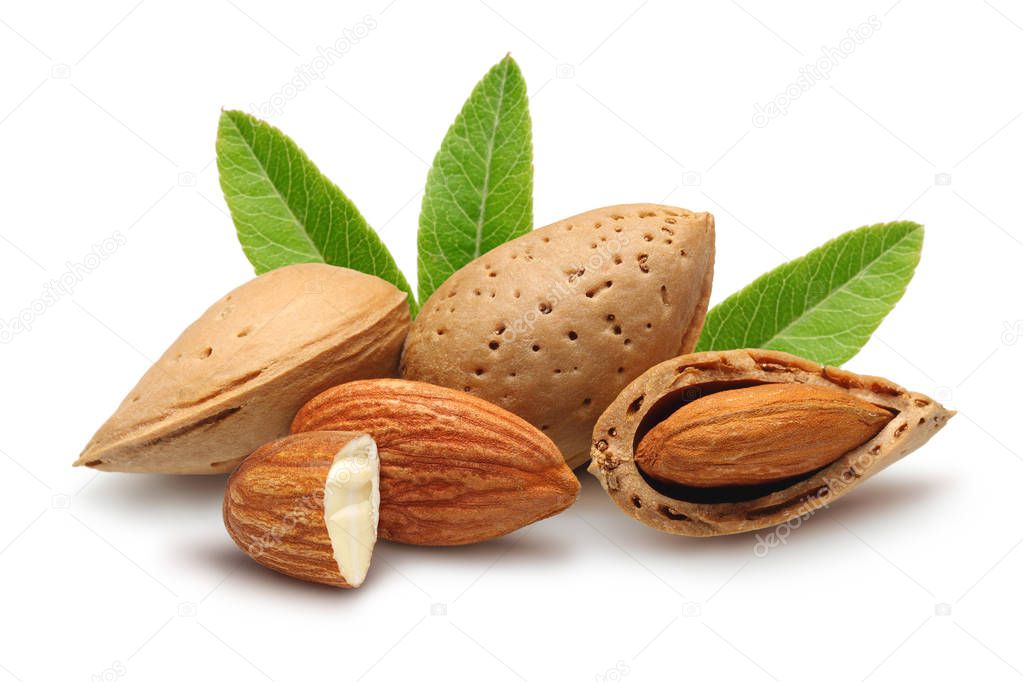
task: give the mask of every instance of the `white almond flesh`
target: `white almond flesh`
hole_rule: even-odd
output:
[[[346,582],[353,587],[359,587],[366,577],[376,539],[379,514],[379,483],[380,463],[376,445],[370,436],[360,436],[347,443],[335,456],[329,471],[324,492],[324,518],[339,571]]]

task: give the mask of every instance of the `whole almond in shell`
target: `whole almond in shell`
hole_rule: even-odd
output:
[[[708,536],[752,531],[808,515],[844,496],[872,476],[927,442],[954,414],[927,396],[909,391],[885,379],[828,367],[779,351],[748,349],[689,354],[654,366],[627,386],[595,424],[590,470],[623,512],[654,528],[679,535]],[[732,479],[726,462],[716,461],[696,469],[703,477],[683,483],[685,465],[661,468],[661,481],[641,469],[636,448],[657,447],[658,439],[643,444],[663,422],[715,395],[710,407],[729,399],[741,404],[750,399],[749,387],[780,385],[778,395],[797,395],[800,386],[842,393],[854,401],[839,408],[840,416],[832,415],[820,420],[804,413],[804,432],[783,427],[769,438],[784,436],[784,445],[776,440],[773,450],[785,453],[779,458],[757,452],[756,433],[770,433],[770,429],[737,406],[714,413],[714,420],[727,424],[722,433],[750,430],[739,437],[729,434],[726,448],[739,463],[741,474]],[[801,466],[790,457],[807,442],[814,451],[832,435],[847,438],[853,421],[863,418],[873,430],[878,420],[886,422],[872,437],[831,459],[833,453],[811,456]],[[819,403],[820,391],[804,394],[803,412],[819,407],[830,410],[843,403],[832,398]],[[645,462],[679,460],[680,451],[643,454]],[[779,469],[769,465],[757,476],[757,466],[747,466],[756,459],[782,463]],[[736,455],[739,442],[756,456],[752,461]],[[706,442],[695,447],[710,458],[719,457]],[[791,399],[782,399],[782,413],[795,409]],[[891,417],[864,407],[863,403],[888,413]],[[673,449],[669,438],[659,442]]]
[[[340,587],[359,587],[366,576],[376,538],[379,502],[379,461],[375,445],[368,435],[337,432],[295,434],[269,443],[251,454],[232,474],[226,487],[223,509],[225,527],[236,544],[260,564],[295,578]]]
[[[339,430],[364,432],[374,437],[381,461],[379,537],[416,545],[459,545],[493,539],[564,510],[577,498],[579,483],[550,439],[512,413],[472,395],[430,384],[393,379],[356,381],[327,390],[306,404],[295,417],[292,432]]]
[[[598,209],[546,226],[498,247],[460,269],[433,293],[412,325],[402,358],[403,377],[438,384],[479,396],[521,416],[553,439],[573,468],[588,459],[591,432],[596,419],[626,385],[653,364],[692,350],[701,330],[710,293],[714,258],[714,220],[710,214],[654,204],[629,204]]]
[[[75,464],[108,471],[196,474],[215,474],[230,471],[256,447],[287,433],[291,419],[305,401],[332,385],[355,379],[396,375],[401,346],[410,321],[406,294],[382,279],[356,271],[323,264],[311,263],[283,267],[254,278],[220,299],[180,335],[132,389],[111,418],[96,433]]]

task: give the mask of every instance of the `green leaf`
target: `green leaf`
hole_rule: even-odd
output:
[[[216,146],[220,183],[244,251],[258,274],[289,264],[308,262],[323,262],[357,270],[380,277],[408,293],[410,307],[415,313],[416,305],[411,288],[384,244],[345,194],[320,172],[304,152],[277,128],[240,111],[224,111],[221,115]]]
[[[418,238],[418,293],[422,302],[455,271],[484,253],[532,230],[532,141],[525,81],[516,63],[508,56],[493,67],[476,86],[444,138],[428,176],[421,211]]]
[[[913,222],[902,221],[863,227],[846,233],[801,257],[789,262],[762,276],[712,309],[708,314],[696,351],[747,348],[760,348],[784,351],[825,364],[840,365],[854,356],[902,296],[919,260],[923,239],[923,227]]]

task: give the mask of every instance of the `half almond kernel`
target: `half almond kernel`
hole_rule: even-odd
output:
[[[299,579],[341,587],[359,587],[366,578],[376,540],[379,515],[379,489],[380,463],[376,442],[366,434],[339,432],[311,432],[285,437],[264,445],[245,459],[228,481],[223,508],[225,526],[235,543],[257,562],[274,570]]]

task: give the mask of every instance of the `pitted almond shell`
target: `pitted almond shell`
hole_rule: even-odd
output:
[[[404,378],[438,384],[484,398],[524,418],[552,439],[573,468],[588,460],[591,433],[596,419],[628,383],[653,364],[692,350],[702,327],[710,294],[714,259],[714,221],[712,215],[656,204],[627,204],[597,209],[545,226],[496,248],[457,271],[429,298],[411,327],[401,363]]]
[[[394,379],[357,381],[331,388],[313,399],[299,411],[292,426],[293,433],[334,430],[365,432],[376,441],[381,463],[379,537],[416,545],[457,545],[479,542],[500,536],[565,510],[576,498],[580,485],[551,440],[516,415],[472,395],[430,384]]]
[[[782,352],[750,349],[689,354],[654,366],[629,385],[601,416],[594,429],[589,469],[623,512],[654,528],[679,535],[708,536],[745,532],[778,524],[809,513],[836,500],[878,472],[924,444],[955,414],[926,396],[909,391],[885,379],[828,367]],[[781,382],[797,383],[839,389],[854,397],[889,410],[895,415],[877,435],[812,474],[750,499],[716,501],[705,494],[699,501],[680,499],[678,490],[654,485],[643,476],[634,459],[635,446],[647,431],[687,402],[716,391]]]
[[[399,353],[410,322],[406,294],[379,277],[316,262],[281,267],[253,279],[221,298],[181,334],[139,381],[106,423],[98,430],[75,464],[108,471],[193,474],[217,474],[231,471],[248,454],[266,442],[287,433],[291,419],[304,402],[334,384],[356,379],[397,375]]]

